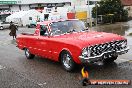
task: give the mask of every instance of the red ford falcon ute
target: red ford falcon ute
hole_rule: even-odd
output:
[[[16,38],[18,48],[25,51],[25,55],[27,58],[28,59],[32,59],[35,55],[50,59],[56,61],[61,62],[61,63],[65,70],[70,71],[74,70],[76,66],[76,64],[87,64],[101,62],[106,63],[110,63],[117,59],[118,55],[124,54],[128,52],[129,49],[127,45],[127,40],[123,37],[119,35],[110,33],[100,32],[90,31],[85,27],[83,22],[79,20],[60,20],[58,21],[46,21],[37,23],[37,26],[35,31],[34,34],[23,33],[17,36],[17,40]]]

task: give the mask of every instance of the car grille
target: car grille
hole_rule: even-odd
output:
[[[126,47],[127,43],[126,42],[128,41],[126,40],[122,40],[118,41],[115,41],[103,44],[100,44],[92,46],[89,47],[90,55],[91,57],[94,56],[100,55],[105,52],[111,52],[112,50],[112,52],[121,50],[122,49],[126,48]],[[123,47],[122,46],[123,43],[126,43],[126,45]]]

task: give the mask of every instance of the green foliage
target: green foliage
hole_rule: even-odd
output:
[[[121,5],[121,0],[100,0],[102,1],[98,2],[98,5],[93,8],[92,13],[92,17],[95,18],[96,18],[96,9],[97,11],[97,15],[103,15],[103,20],[104,18],[105,23],[109,22],[113,21],[111,22],[123,21],[127,21],[128,15],[128,11],[123,9],[124,8],[122,4]],[[114,14],[112,15],[107,15],[109,14]]]

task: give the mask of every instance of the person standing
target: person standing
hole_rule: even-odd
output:
[[[16,30],[18,30],[16,26],[14,25],[12,21],[11,20],[9,29],[11,30],[9,34],[11,36],[13,36],[13,41],[15,39],[17,35],[16,34]]]

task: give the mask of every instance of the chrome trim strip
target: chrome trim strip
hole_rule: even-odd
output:
[[[37,49],[40,51],[42,49]]]
[[[33,47],[28,47],[31,48]]]
[[[56,54],[59,52],[54,52]]]
[[[42,50],[45,52],[47,50]]]

